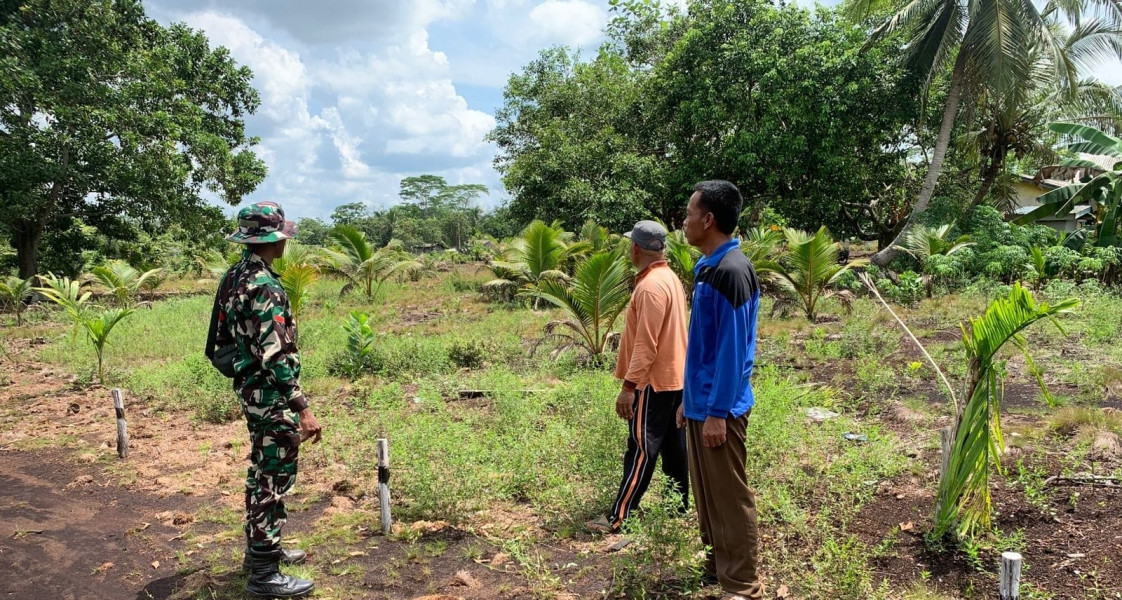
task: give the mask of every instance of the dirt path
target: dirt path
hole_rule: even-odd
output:
[[[167,599],[175,589],[176,552],[183,549],[170,540],[179,534],[176,528],[154,521],[152,515],[166,511],[193,509],[182,499],[161,499],[124,488],[88,472],[64,452],[49,450],[27,452],[0,450],[0,564],[5,577],[0,578],[0,597],[14,599],[104,600]]]

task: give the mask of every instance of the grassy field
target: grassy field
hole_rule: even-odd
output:
[[[543,328],[556,314],[483,302],[477,290],[484,277],[469,265],[414,283],[386,285],[377,301],[338,294],[343,284],[328,279],[317,284],[299,328],[304,387],[325,430],[324,442],[302,452],[302,478],[329,471],[345,488],[297,484],[296,511],[319,512],[340,495],[356,506],[316,521],[301,533],[301,545],[318,549],[318,558],[299,571],[327,584],[323,597],[366,598],[372,569],[348,569],[343,561],[355,548],[375,554],[368,508],[376,505],[376,438],[391,440],[395,516],[406,525],[392,536],[401,553],[379,571],[380,581],[393,581],[394,561],[433,569],[450,550],[421,532],[425,522],[444,522],[471,541],[456,541],[459,561],[499,552],[510,556],[525,594],[545,598],[615,596],[707,597],[697,578],[699,544],[693,519],[676,517],[661,500],[663,481],[656,478],[641,518],[629,524],[630,547],[607,555],[580,524],[607,509],[619,478],[626,430],[612,408],[618,384],[607,370],[586,367],[578,355],[551,356],[549,344],[537,347]],[[950,423],[951,406],[934,373],[884,310],[861,298],[851,316],[828,304],[820,323],[769,317],[770,300],[765,299],[760,328],[756,407],[750,423],[749,476],[759,498],[764,572],[770,594],[786,591],[791,598],[995,598],[995,556],[1003,549],[1032,550],[1023,531],[1004,529],[964,550],[940,552],[922,539],[937,473],[937,428]],[[1083,308],[1060,319],[1066,336],[1047,324],[1028,333],[1029,347],[1053,395],[1040,395],[1021,355],[1009,353],[1006,409],[1008,477],[998,479],[997,511],[1022,502],[1042,513],[1079,500],[1078,489],[1052,490],[1043,483],[1048,476],[1088,472],[1119,476],[1119,457],[1095,445],[1122,432],[1117,408],[1122,387],[1122,346],[1115,344],[1122,321],[1122,300],[1097,288],[1053,285],[1043,296],[1082,298]],[[211,299],[206,282],[178,282],[176,286],[208,293],[175,296],[139,310],[115,330],[107,355],[109,385],[127,388],[153,419],[181,416],[204,433],[239,417],[229,385],[201,356]],[[77,387],[93,385],[97,360],[82,335],[74,336],[59,314],[38,309],[23,328],[4,327],[1,340],[10,359],[49,365],[74,375]],[[959,322],[982,311],[999,288],[989,287],[897,308],[960,390],[966,373]],[[1077,596],[1059,579],[1034,579],[1045,561],[1028,551],[1027,598],[1120,598],[1116,574],[1119,554],[1095,554]],[[195,519],[218,531],[219,550],[182,558],[183,570],[222,576],[234,566],[239,513],[228,504],[211,503]],[[332,375],[346,339],[342,325],[351,310],[369,313],[380,335],[371,372],[353,381]],[[236,597],[237,581],[186,590],[200,597]],[[1117,518],[1122,499],[1112,492],[1094,499]],[[879,523],[877,513],[890,504],[905,517]],[[812,407],[840,415],[820,422],[806,416]],[[941,578],[923,553],[936,553],[947,573]],[[240,493],[236,479],[208,493]],[[461,398],[460,390],[485,390],[484,397]],[[849,441],[845,433],[863,434],[867,441]],[[914,527],[913,544],[901,541]]]

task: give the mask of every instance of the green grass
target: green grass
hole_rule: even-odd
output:
[[[619,385],[609,371],[586,368],[575,354],[551,359],[548,345],[531,355],[544,327],[557,313],[482,303],[475,286],[486,277],[468,269],[411,284],[389,283],[373,302],[359,295],[339,296],[340,282],[325,279],[315,286],[300,326],[302,383],[325,430],[324,440],[303,458],[302,469],[341,463],[358,489],[376,488],[376,439],[390,439],[395,513],[399,521],[444,520],[472,529],[511,507],[531,510],[550,533],[534,534],[528,526],[487,542],[508,550],[533,592],[545,597],[558,590],[558,573],[541,559],[537,544],[557,544],[579,532],[581,522],[607,509],[619,479],[626,430],[612,408]],[[768,580],[786,583],[800,597],[943,599],[923,582],[890,590],[868,560],[894,552],[890,541],[868,546],[852,534],[851,524],[881,483],[904,473],[924,473],[925,465],[899,451],[904,443],[875,419],[896,395],[909,408],[932,419],[945,414],[950,402],[930,405],[922,392],[937,385],[934,373],[879,306],[861,298],[848,318],[812,325],[800,318],[772,319],[762,310],[755,407],[749,425],[748,479],[756,491],[763,533],[773,542],[762,545]],[[114,333],[107,352],[110,385],[127,387],[144,407],[167,412],[186,411],[202,424],[239,418],[240,409],[229,383],[201,356],[212,297],[202,295],[161,301],[130,316]],[[1122,350],[1112,343],[1122,323],[1122,301],[1108,293],[1088,296],[1087,310],[1060,319],[1070,337],[1032,332],[1028,340],[1048,382],[1078,386],[1079,403],[1102,398],[1105,389],[1122,386]],[[663,590],[669,572],[679,593],[696,591],[686,574],[697,549],[693,517],[659,516],[660,477],[645,503],[647,514],[636,526],[636,548],[616,570],[632,589]],[[969,293],[924,301],[900,314],[929,340],[926,345],[958,391],[966,372],[961,343],[945,336],[966,316],[981,314],[988,297]],[[49,343],[20,351],[88,379],[97,364],[91,347],[80,335],[74,340],[56,312],[42,311],[27,326],[0,331],[6,352],[14,338],[44,336]],[[301,540],[330,558],[304,572],[358,584],[364,575],[344,561],[330,566],[361,543],[354,520],[370,517],[338,515],[318,522]],[[363,376],[352,381],[331,375],[345,345],[344,322],[353,309],[369,313],[378,333],[377,360]],[[1119,431],[1117,423],[1083,406],[1063,409],[1030,438],[1068,439],[1089,426]],[[237,532],[240,514],[210,507],[198,519]],[[1039,474],[1009,464],[1017,482],[1030,495],[1039,484]],[[435,542],[418,542],[411,555],[424,562],[446,554]],[[812,407],[829,408],[842,416],[822,423],[809,423],[804,411]],[[814,368],[837,364],[826,385],[815,384]],[[934,433],[917,425],[918,445],[933,449]],[[61,440],[24,440],[21,448],[51,447]],[[460,399],[460,390],[488,390],[486,398]],[[1082,448],[1064,461],[1074,471],[1087,452]],[[235,579],[220,582],[220,594],[231,593],[241,584]],[[869,436],[863,444],[842,439],[848,431]],[[681,565],[662,574],[654,567],[662,560]],[[792,357],[801,369],[785,370]]]

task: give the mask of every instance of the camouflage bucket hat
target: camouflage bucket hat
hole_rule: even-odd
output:
[[[295,222],[286,220],[283,209],[277,204],[273,202],[259,202],[240,209],[238,216],[238,228],[231,234],[226,237],[228,241],[241,244],[258,244],[275,242],[281,240],[294,238],[298,232]]]

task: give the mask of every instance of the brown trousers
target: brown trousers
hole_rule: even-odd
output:
[[[726,592],[756,599],[763,597],[763,587],[757,574],[758,542],[757,510],[754,495],[748,486],[745,467],[746,455],[745,439],[748,413],[736,419],[728,418],[726,442],[717,448],[706,448],[703,442],[703,421],[687,420],[688,455],[690,475],[700,526],[702,542],[713,549],[708,558],[707,569],[717,575],[720,585]]]

